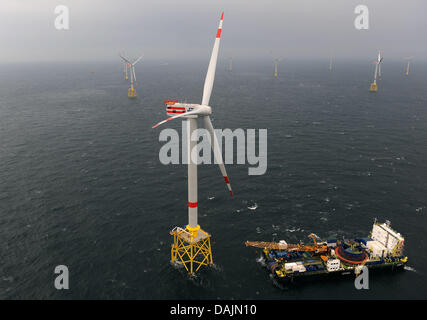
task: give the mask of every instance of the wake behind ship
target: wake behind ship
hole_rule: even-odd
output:
[[[267,269],[278,279],[291,282],[297,279],[312,279],[316,276],[324,277],[328,275],[344,276],[353,274],[357,276],[365,265],[370,270],[387,269],[395,270],[403,268],[409,259],[403,255],[404,243],[404,237],[392,229],[388,220],[384,223],[374,222],[369,238],[349,239],[332,239],[322,242],[317,242],[318,238],[314,233],[308,236],[313,239],[313,244],[306,245],[302,244],[289,244],[282,240],[278,243],[270,242],[255,242],[247,241],[246,246],[262,248]]]

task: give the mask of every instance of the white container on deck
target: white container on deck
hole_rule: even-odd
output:
[[[294,266],[296,266],[296,263],[285,263],[285,270],[289,271],[293,269]]]
[[[339,270],[340,266],[340,260],[338,259],[329,259],[327,262],[327,271],[332,272],[330,271],[335,271]]]

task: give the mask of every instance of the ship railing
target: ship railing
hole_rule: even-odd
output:
[[[187,236],[192,237],[192,234],[183,228],[178,226],[174,227],[170,232],[170,234],[180,234],[185,233]]]

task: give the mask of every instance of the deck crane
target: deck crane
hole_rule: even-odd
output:
[[[313,243],[312,245],[296,244],[289,244],[282,240],[279,242],[269,242],[247,241],[246,240],[245,245],[259,248],[264,249],[276,250],[299,251],[303,252],[305,251],[317,253],[324,253],[328,251],[328,248],[326,244],[317,242],[317,236],[312,233],[308,237],[312,239]]]

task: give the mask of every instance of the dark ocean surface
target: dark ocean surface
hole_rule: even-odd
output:
[[[199,166],[199,223],[212,237],[214,267],[205,269],[193,277],[170,263],[171,228],[187,224],[187,168],[183,165],[162,165],[159,160],[159,132],[166,127],[180,129],[182,121],[176,120],[153,130],[152,125],[166,118],[163,99],[180,99],[200,104],[208,61],[162,63],[142,60],[136,67],[138,99],[129,101],[121,63],[12,64],[0,66],[0,298],[5,299],[296,299],[342,299],[427,298],[427,93],[427,65],[414,61],[409,77],[404,76],[405,61],[384,61],[378,93],[368,92],[375,68],[370,61],[350,62],[336,61],[333,72],[328,71],[329,61],[280,61],[278,79],[273,79],[273,62],[233,60],[233,72],[228,72],[226,59],[219,61],[211,102],[214,127],[219,128],[268,129],[268,169],[264,176],[248,176],[248,164],[226,166],[235,195],[231,199],[216,164]],[[284,286],[274,282],[259,261],[260,252],[243,244],[247,240],[310,242],[307,235],[313,232],[323,239],[368,236],[374,219],[391,221],[392,227],[405,236],[405,254],[410,258],[405,272],[372,275],[369,290],[356,290],[352,280],[326,281]],[[54,267],[62,264],[69,267],[71,289],[59,291],[54,288]]]

